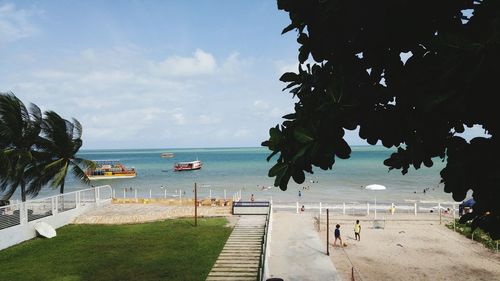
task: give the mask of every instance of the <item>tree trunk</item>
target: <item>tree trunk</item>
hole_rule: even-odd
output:
[[[65,183],[64,180],[60,188],[60,194],[63,194],[64,192],[64,187]]]
[[[25,183],[23,180],[21,183],[21,196],[22,202],[25,202],[26,200],[26,196]]]

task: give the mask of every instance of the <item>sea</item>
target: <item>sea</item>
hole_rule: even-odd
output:
[[[67,192],[103,185],[111,185],[116,197],[134,197],[147,198],[151,197],[186,198],[194,198],[194,184],[196,184],[199,198],[230,198],[237,193],[241,193],[242,200],[249,200],[253,194],[256,200],[273,200],[273,202],[344,202],[361,203],[376,200],[380,202],[454,202],[450,194],[444,192],[440,179],[439,172],[445,165],[438,157],[431,168],[411,169],[406,175],[402,175],[400,170],[390,170],[382,163],[395,151],[381,146],[353,146],[351,157],[345,160],[337,159],[332,170],[322,170],[316,167],[313,174],[306,174],[306,181],[300,185],[291,180],[286,191],[273,186],[274,179],[267,176],[269,170],[276,160],[265,161],[270,151],[263,147],[237,148],[150,149],[127,149],[81,150],[78,155],[89,160],[118,160],[128,168],[134,168],[137,172],[137,178],[91,181],[88,186],[68,174],[65,190]],[[176,162],[188,161],[201,160],[204,166],[200,170],[176,172],[172,169]],[[57,191],[47,187],[42,190],[37,197],[43,197],[57,194]],[[371,184],[379,184],[385,186],[386,190],[368,190],[364,187]],[[173,158],[163,158],[159,156],[164,152],[174,153]]]

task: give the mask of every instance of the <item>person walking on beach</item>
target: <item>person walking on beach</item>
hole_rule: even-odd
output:
[[[337,240],[340,240],[340,246],[343,246],[343,243],[341,238],[340,229],[340,225],[338,224],[337,223],[336,228],[334,232],[335,239],[333,245],[334,247],[336,244]]]
[[[299,197],[301,197],[301,191],[299,189],[298,196]]]
[[[360,241],[360,236],[361,226],[358,219],[357,221],[356,219],[356,223],[354,227],[355,239],[355,240]]]
[[[254,196],[255,195],[251,194],[251,202],[254,202],[255,201]]]

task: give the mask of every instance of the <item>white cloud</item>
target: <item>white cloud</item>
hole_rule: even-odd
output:
[[[38,31],[34,24],[31,22],[31,18],[36,12],[20,9],[16,9],[15,5],[8,3],[6,3],[0,6],[0,45],[5,43],[12,42],[24,38],[32,36]]]
[[[269,79],[269,74],[273,69],[260,69],[261,62],[254,64],[254,58],[244,57],[237,52],[232,52],[218,60],[213,54],[200,48],[193,52],[192,56],[185,57],[172,54],[161,57],[148,57],[148,51],[133,46],[100,50],[91,48],[66,53],[53,62],[34,59],[31,68],[25,68],[0,78],[1,91],[12,91],[26,103],[33,102],[42,108],[54,110],[66,118],[76,117],[84,127],[85,148],[152,147],[191,147],[237,145],[258,145],[266,136],[269,127],[275,125],[286,110],[279,108],[293,107],[293,103],[280,104],[277,100],[288,98],[280,93],[281,83],[276,79]]]
[[[198,119],[200,124],[207,125],[217,124],[220,123],[221,119],[219,117],[210,115],[202,114],[201,114]]]
[[[192,57],[173,56],[169,57],[163,61],[158,63],[152,63],[152,70],[159,75],[164,76],[176,76],[185,77],[203,75],[209,75],[214,74],[217,68],[217,64],[215,59],[212,54],[206,52],[198,48],[194,53]]]
[[[283,74],[287,72],[292,72],[297,73],[298,71],[298,67],[299,63],[297,61],[293,62],[276,61],[275,63],[274,63],[278,73],[279,77]]]

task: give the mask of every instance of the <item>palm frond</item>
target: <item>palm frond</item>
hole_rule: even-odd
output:
[[[77,119],[73,118],[73,122],[75,130],[74,134],[73,135],[73,139],[81,139],[83,131],[82,125],[81,124]]]
[[[72,171],[74,176],[79,179],[86,184],[89,184],[90,181],[84,170],[82,169],[77,165],[72,165]]]

